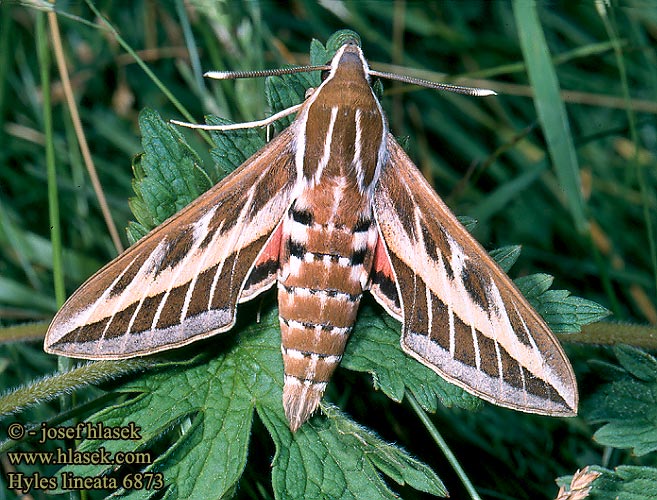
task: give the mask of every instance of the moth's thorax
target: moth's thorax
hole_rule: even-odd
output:
[[[356,46],[345,46],[336,56],[330,74],[309,99],[301,116],[300,125],[301,146],[297,159],[297,166],[307,184],[318,185],[325,178],[344,178],[354,182],[359,192],[370,191],[376,182],[382,164],[385,150],[386,124],[382,110],[372,91],[367,74],[367,64]]]

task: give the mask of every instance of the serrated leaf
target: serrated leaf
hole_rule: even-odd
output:
[[[136,155],[133,159],[132,164],[133,175],[132,186],[135,196],[128,200],[129,207],[135,217],[136,222],[130,222],[126,232],[131,245],[147,234],[149,229],[157,225],[154,220],[151,212],[143,199],[141,188],[142,183],[146,176],[142,163],[144,153]]]
[[[135,243],[142,238],[148,234],[149,230],[143,225],[137,222],[129,221],[126,231],[130,245]]]
[[[424,409],[435,413],[439,401],[446,407],[456,406],[472,410],[480,407],[481,401],[458,387],[447,382],[431,370],[404,353],[400,346],[401,324],[388,316],[383,315],[364,304],[361,308],[353,336],[348,342],[341,366],[355,371],[371,373],[373,377],[374,387],[381,390],[394,401],[401,402],[406,390],[412,393]]]
[[[320,65],[325,64],[331,59],[331,55],[320,41],[316,39],[312,39],[310,47],[310,65]]]
[[[143,227],[153,227],[156,225],[153,219],[150,211],[147,206],[141,198],[134,197],[129,200],[129,207],[134,216],[137,221],[137,223]]]
[[[470,233],[474,230],[478,223],[477,219],[473,218],[473,217],[462,215],[458,216],[457,215],[457,219]]]
[[[522,293],[545,320],[553,331],[559,333],[573,333],[581,331],[581,327],[592,322],[598,321],[611,314],[606,308],[592,301],[571,295],[569,291],[563,290],[549,290],[554,278],[548,274],[538,273],[514,279],[514,282]]]
[[[657,359],[639,349],[627,346],[620,346],[614,349],[622,369],[609,373],[613,380],[596,391],[586,402],[584,408],[587,419],[593,423],[606,422],[594,435],[594,439],[603,445],[619,448],[632,448],[635,455],[642,455],[657,450]]]
[[[611,363],[601,360],[593,359],[588,362],[590,369],[600,380],[608,382],[612,382],[625,373],[625,370],[621,367]]]
[[[308,72],[288,75],[268,77],[265,83],[265,93],[268,104],[273,113],[287,109],[304,101],[306,90],[312,87],[317,87],[320,83],[319,72]],[[290,115],[276,121],[276,130],[281,131],[292,123],[294,117]]]
[[[601,474],[598,478],[594,480],[588,498],[592,500],[653,500],[657,498],[657,469],[652,467],[622,465],[612,471],[601,467],[595,466],[590,467],[590,470]]]
[[[638,379],[645,382],[653,382],[657,381],[657,360],[651,355],[646,352],[631,346],[618,346],[613,350],[622,367],[629,373]]]
[[[139,171],[143,172],[143,177],[136,179],[135,191],[142,204],[136,202],[139,209],[140,223],[146,227],[143,210],[149,211],[154,226],[159,224],[191,202],[211,186],[210,180],[201,167],[197,156],[186,143],[178,131],[163,121],[157,112],[146,109],[140,114],[139,121],[144,152],[138,165]]]
[[[567,290],[548,290],[539,296],[528,300],[545,320],[553,331],[558,333],[579,332],[582,326],[603,319],[612,313],[602,306],[592,301],[571,295]]]
[[[411,457],[398,447],[385,443],[371,432],[357,425],[331,406],[326,409],[329,419],[314,419],[311,425],[304,425],[294,436],[289,432],[287,423],[281,415],[259,407],[258,412],[274,440],[277,450],[273,463],[272,479],[275,490],[281,498],[338,498],[342,499],[399,498],[380,478],[380,471],[401,485],[407,484],[416,489],[436,495],[445,495],[446,491],[441,481],[430,468]],[[307,481],[308,477],[313,477],[314,481]]]
[[[515,263],[520,255],[521,249],[521,245],[509,245],[491,251],[489,254],[497,263],[501,267],[504,272],[508,272]]]
[[[355,39],[357,45],[361,47],[361,39],[359,34],[349,29],[343,29],[335,32],[329,37],[326,44],[326,49],[330,59],[338,51],[340,47],[349,41],[354,41]]]
[[[219,179],[224,177],[245,162],[248,158],[265,145],[265,141],[261,137],[259,130],[253,128],[227,131],[212,131],[211,136],[215,145],[210,151],[211,156],[215,163]],[[225,125],[234,123],[229,120],[214,116],[207,116],[205,122],[209,125]]]
[[[78,449],[87,452],[104,446],[110,453],[132,451],[149,448],[169,429],[175,426],[180,434],[168,452],[144,470],[162,472],[168,488],[174,488],[176,498],[219,498],[234,488],[243,471],[246,461],[252,416],[256,403],[280,405],[281,392],[272,379],[270,371],[282,370],[276,318],[271,313],[265,322],[250,326],[239,339],[224,336],[212,341],[217,348],[217,355],[208,361],[192,367],[174,367],[158,372],[152,372],[120,387],[118,391],[139,394],[123,404],[110,407],[87,420],[110,426],[120,426],[135,422],[141,429],[142,438],[139,442],[85,440]],[[75,470],[75,474],[90,475],[108,472],[111,467],[80,466],[63,470]],[[188,419],[192,425],[187,429],[178,424]],[[273,389],[278,394],[276,398],[266,397]],[[143,498],[148,498],[153,492],[144,492]]]
[[[273,484],[278,498],[397,498],[378,474],[383,472],[397,482],[437,495],[444,494],[444,487],[434,472],[399,448],[385,443],[368,431],[359,427],[335,410],[329,410],[329,417],[314,417],[295,434],[290,432],[282,407],[283,372],[277,311],[271,309],[260,323],[251,323],[240,332],[229,333],[208,343],[214,352],[207,361],[191,366],[171,366],[156,372],[151,372],[118,388],[120,392],[136,395],[125,402],[108,408],[89,418],[88,422],[101,422],[106,426],[126,426],[133,422],[140,427],[140,441],[86,440],[80,445],[79,451],[91,452],[103,447],[111,453],[147,451],[173,432],[173,444],[144,470],[162,472],[168,489],[165,496],[173,498],[216,498],[228,495],[234,490],[246,464],[253,414],[256,409],[272,436],[277,447],[273,473]],[[76,475],[95,476],[113,471],[113,466],[65,466],[60,472],[72,472]],[[144,490],[131,492],[132,498],[149,498],[157,492]],[[366,330],[354,333],[355,338],[377,334]],[[356,348],[354,356],[365,355]],[[367,343],[356,342],[365,348]]]
[[[543,294],[548,291],[554,281],[553,277],[547,274],[539,273],[518,278],[514,281],[525,297],[530,301],[536,299]]]

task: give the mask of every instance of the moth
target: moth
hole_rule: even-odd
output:
[[[539,414],[569,416],[576,414],[578,396],[574,372],[555,336],[510,280],[455,217],[430,186],[389,131],[383,110],[371,86],[371,76],[383,74],[371,70],[357,41],[347,41],[324,68],[323,82],[292,110],[298,113],[292,124],[226,178],[93,275],[69,299],[55,317],[46,335],[44,349],[50,353],[86,359],[118,359],[146,355],[177,347],[227,331],[235,324],[237,305],[277,287],[284,368],[283,406],[292,431],[296,431],[316,409],[334,370],[340,362],[365,290],[391,315],[402,323],[401,349],[449,381],[496,405]]]

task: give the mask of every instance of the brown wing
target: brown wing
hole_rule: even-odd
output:
[[[225,179],[154,230],[91,277],[72,295],[55,317],[46,335],[44,349],[51,353],[90,359],[119,359],[148,354],[186,344],[232,328],[235,321],[236,305],[248,281],[246,299],[273,284],[271,256],[265,251],[291,201],[290,196],[296,177],[292,147],[293,131],[287,129]]]
[[[459,222],[433,190],[393,137],[388,135],[389,159],[384,167],[374,195],[374,211],[383,244],[393,272],[403,318],[402,349],[452,383],[484,399],[499,405],[530,412],[553,415],[572,415],[576,414],[578,395],[573,371],[560,345],[545,323],[520,293],[512,282]]]

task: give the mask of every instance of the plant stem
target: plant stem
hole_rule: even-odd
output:
[[[406,397],[416,414],[420,419],[431,436],[442,451],[448,461],[458,476],[468,493],[473,500],[481,500],[481,498],[475,489],[472,483],[458,461],[456,457],[438,430],[413,395],[406,391]]]

